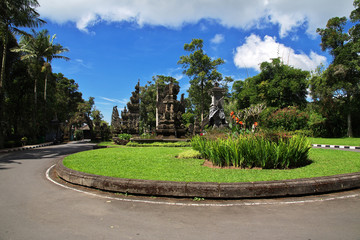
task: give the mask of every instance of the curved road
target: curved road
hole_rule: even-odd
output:
[[[318,196],[314,196],[285,199],[221,201],[206,201],[196,202],[189,200],[177,199],[145,198],[112,194],[110,199],[108,194],[92,191],[90,195],[57,185],[48,180],[45,173],[57,160],[68,154],[93,148],[91,144],[85,143],[72,143],[64,145],[59,145],[13,153],[0,154],[0,240],[21,239],[33,240],[48,239],[151,239],[271,239],[349,239],[360,240],[360,190]]]

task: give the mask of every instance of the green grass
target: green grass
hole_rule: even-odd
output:
[[[191,142],[162,142],[144,143],[140,143],[131,141],[125,146],[134,147],[189,147],[191,146]]]
[[[308,138],[311,143],[314,144],[320,144],[333,145],[337,145],[356,146],[360,146],[360,138]]]
[[[124,147],[122,145],[118,145],[111,141],[104,141],[106,142],[101,142],[96,145],[100,146],[104,146],[115,147]]]
[[[151,180],[175,181],[196,182],[241,182],[264,181],[280,180],[326,176],[360,171],[360,153],[354,152],[326,149],[311,149],[310,153],[310,157],[313,163],[307,166],[301,168],[286,170],[224,169],[214,169],[202,166],[204,160],[200,159],[178,159],[174,157],[191,148],[173,148],[169,147],[165,148],[153,147],[135,148],[125,147],[123,148],[111,148],[88,151],[75,154],[69,156],[64,159],[64,165],[72,169],[83,172],[100,175],[122,178],[144,179]]]

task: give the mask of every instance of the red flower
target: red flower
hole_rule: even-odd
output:
[[[230,116],[233,116],[234,115],[234,111],[233,110],[230,114]]]
[[[235,117],[236,118],[234,114],[232,117],[235,121]]]
[[[243,125],[243,122],[241,121],[237,122],[241,125]]]
[[[257,122],[254,122],[254,125],[255,127],[259,125],[258,124]]]

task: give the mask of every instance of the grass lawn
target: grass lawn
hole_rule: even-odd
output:
[[[314,144],[320,144],[333,145],[337,145],[356,146],[360,146],[360,138],[308,138],[311,143]]]
[[[115,144],[114,142],[110,141],[104,141],[106,142],[101,142],[96,145],[101,146],[117,147],[124,147],[121,145]]]
[[[235,169],[214,169],[202,166],[204,160],[198,159],[178,159],[174,157],[180,153],[188,150],[191,148],[155,147],[124,147],[122,148],[113,148],[101,149],[77,153],[69,156],[64,159],[64,165],[69,168],[79,171],[94,174],[122,178],[127,178],[170,181],[201,182],[241,182],[264,181],[316,177],[355,172],[360,172],[360,153],[354,152],[326,149],[311,149],[310,153],[310,157],[313,163],[307,166],[300,168],[288,170],[261,170],[249,169],[245,170]]]

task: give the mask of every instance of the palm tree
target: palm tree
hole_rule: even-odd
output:
[[[48,31],[44,29],[41,33],[47,36],[47,41],[43,43],[47,45],[47,47],[43,53],[46,60],[42,68],[42,71],[45,72],[45,78],[44,95],[44,99],[46,103],[47,83],[48,73],[51,73],[51,63],[53,59],[58,59],[71,60],[67,57],[59,55],[60,54],[64,52],[68,52],[69,50],[61,45],[59,44],[54,44],[54,41],[56,37],[55,33],[51,38],[49,34],[48,36]]]
[[[35,64],[35,75],[39,74],[36,69],[41,69],[41,72],[45,72],[45,78],[44,99],[46,102],[46,94],[48,73],[51,72],[51,66],[50,64],[53,59],[61,59],[70,60],[67,57],[59,55],[59,54],[70,51],[59,44],[54,44],[54,40],[56,37],[56,35],[50,36],[47,30],[43,30],[39,32],[35,32],[33,29],[33,36],[24,35],[21,39],[18,48],[12,49],[13,52],[20,52],[23,54],[21,58],[23,60],[27,60]],[[37,78],[38,77],[34,76],[35,83],[34,84],[34,99],[35,107],[37,104]]]
[[[5,71],[7,52],[7,46],[9,35],[14,33],[17,34],[26,35],[28,34],[17,27],[37,27],[46,22],[39,18],[38,12],[34,9],[39,6],[38,0],[1,0],[0,5],[0,29],[3,46],[2,59],[1,73],[0,80],[0,96],[2,93],[2,88],[5,77]]]
[[[0,74],[0,118],[3,119],[3,92],[3,85],[5,78],[5,71],[9,36],[12,34],[26,34],[25,32],[19,29],[19,27],[37,27],[46,21],[40,20],[38,12],[34,9],[40,5],[37,0],[0,0],[0,33],[2,41],[3,46],[2,57],[2,62]],[[3,147],[4,136],[3,133],[3,124],[0,120],[0,148]]]

